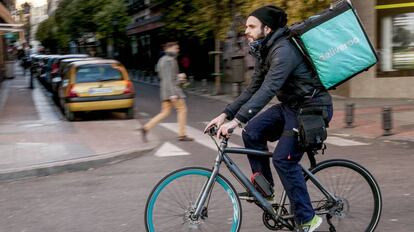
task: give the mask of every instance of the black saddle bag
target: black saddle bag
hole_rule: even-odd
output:
[[[298,135],[299,145],[302,150],[307,151],[312,150],[310,151],[315,151],[325,149],[325,145],[324,142],[327,138],[327,129],[326,131],[327,124],[326,120],[327,116],[327,112],[322,108],[318,108],[304,108],[299,110],[298,117]]]

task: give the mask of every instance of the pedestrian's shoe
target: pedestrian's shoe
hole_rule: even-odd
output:
[[[190,141],[194,141],[194,139],[185,135],[186,136],[179,136],[178,139],[179,141],[184,142]]]
[[[140,128],[139,130],[141,134],[142,141],[145,143],[148,142],[147,136],[147,132],[149,132],[144,128]]]
[[[303,232],[312,232],[316,230],[321,224],[322,222],[322,218],[317,215],[315,215],[310,221],[304,224],[300,225],[301,228]]]

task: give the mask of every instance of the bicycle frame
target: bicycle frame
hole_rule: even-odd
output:
[[[282,212],[282,206],[285,205],[287,195],[284,189],[279,204],[281,207],[276,212],[270,203],[263,197],[239,168],[231,159],[227,154],[237,154],[254,155],[271,157],[272,153],[269,152],[243,148],[227,148],[228,139],[222,139],[220,147],[218,147],[218,152],[213,169],[212,174],[204,185],[195,203],[195,210],[193,215],[194,219],[199,217],[205,205],[208,205],[208,200],[210,193],[220,169],[221,163],[224,162],[230,172],[248,192],[252,194],[257,201],[258,206],[271,215],[275,220],[280,222],[290,230],[296,229],[286,220],[293,218],[293,215],[284,216],[280,216]],[[333,194],[326,190],[317,178],[307,169],[301,165],[302,170],[322,193],[329,199],[336,203],[337,199]],[[323,214],[327,212],[320,212],[317,214]]]

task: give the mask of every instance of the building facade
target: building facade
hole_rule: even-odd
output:
[[[373,67],[369,70],[360,74],[349,81],[344,83],[331,93],[348,97],[373,98],[414,98],[414,1],[404,0],[379,0],[375,1],[357,0],[351,0],[365,28],[366,32],[378,54],[379,60],[378,64]],[[129,12],[135,21],[128,27],[127,32],[131,39],[131,49],[135,62],[134,67],[140,69],[151,69],[159,56],[160,46],[162,39],[160,34],[163,24],[162,19],[161,10],[165,5],[155,4],[148,0],[127,0]],[[210,50],[201,51],[195,42],[194,45],[199,54],[192,60],[199,60],[202,52],[207,52]],[[204,64],[209,62],[208,57],[207,60],[203,60]],[[190,43],[182,43],[186,45]]]
[[[35,35],[37,31],[37,29],[40,23],[48,18],[47,9],[48,11],[47,4],[44,5],[40,6],[35,6],[31,8],[31,15],[30,20],[31,34],[30,38],[33,40],[35,40]]]
[[[50,17],[53,13],[54,15],[54,13],[57,8],[60,1],[61,0],[47,0],[47,13]]]
[[[162,4],[153,3],[156,1],[146,0],[127,0],[127,4],[128,12],[132,19],[132,23],[127,28],[127,34],[130,39],[131,54],[132,58],[128,66],[145,71],[151,72],[159,56],[161,40],[160,30],[164,24],[162,20],[161,11]]]
[[[131,56],[132,58],[127,65],[131,68],[145,71],[150,74],[153,74],[155,65],[162,53],[162,46],[166,41],[175,40],[180,43],[180,55],[178,58],[179,64],[187,63],[188,67],[186,71],[188,75],[194,75],[194,77],[199,79],[204,78],[209,78],[209,72],[211,74],[209,57],[208,53],[214,49],[214,41],[209,41],[202,43],[195,39],[171,37],[166,37],[162,30],[164,25],[162,11],[168,8],[172,1],[138,0],[126,0],[129,13],[133,21],[127,28],[127,34],[130,38]]]
[[[10,32],[13,27],[9,26],[4,26],[0,27],[0,81],[2,81],[5,76],[5,71],[6,61],[9,54],[8,53],[8,49],[5,36],[6,38],[6,33]],[[10,11],[14,9],[14,1],[10,0],[0,0],[0,23],[3,25],[9,25],[17,23],[14,21]]]

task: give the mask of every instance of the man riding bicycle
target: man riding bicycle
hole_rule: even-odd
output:
[[[253,76],[250,84],[233,103],[229,104],[219,116],[215,118],[207,125],[206,130],[215,125],[219,128],[218,135],[227,136],[230,130],[249,122],[243,131],[242,135],[245,147],[258,150],[268,150],[267,142],[279,140],[272,157],[273,163],[290,200],[297,222],[305,232],[314,231],[322,223],[322,218],[316,215],[312,207],[302,171],[299,164],[304,152],[299,146],[298,137],[294,132],[298,127],[298,114],[304,109],[316,109],[321,110],[325,123],[329,122],[332,117],[333,112],[331,96],[322,86],[310,66],[306,63],[303,55],[288,38],[290,30],[286,27],[287,15],[282,8],[270,5],[256,9],[247,18],[245,34],[249,42],[250,50],[256,61]],[[274,183],[268,158],[249,155],[248,159],[253,173],[261,173],[273,187]],[[275,95],[281,103],[274,105],[253,119],[270,101]],[[224,123],[226,119],[231,121]]]

